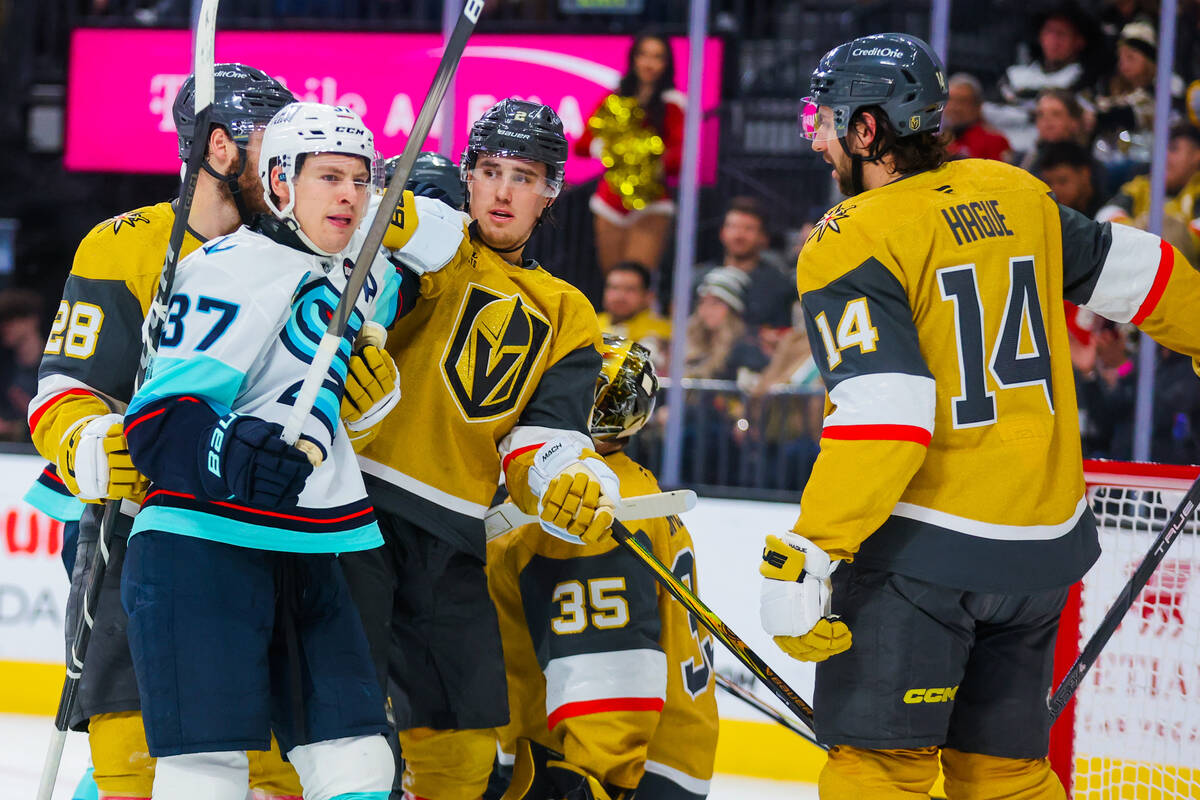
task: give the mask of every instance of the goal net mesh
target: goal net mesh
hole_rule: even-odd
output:
[[[1200,523],[1195,515],[1175,541],[1077,691],[1073,717],[1061,720],[1071,726],[1073,798],[1091,800],[1123,798],[1200,798]],[[1185,473],[1155,474],[1153,465],[1106,465],[1089,464],[1089,500],[1098,521],[1102,555],[1083,580],[1078,595],[1078,649],[1091,636],[1177,506],[1191,481]]]

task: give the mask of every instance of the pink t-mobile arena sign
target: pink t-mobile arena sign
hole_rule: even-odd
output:
[[[69,76],[65,165],[70,169],[115,172],[177,172],[179,165],[171,106],[189,68],[190,40],[187,31],[78,29],[73,32]],[[272,32],[228,32],[217,35],[216,56],[220,62],[242,62],[262,69],[285,83],[300,99],[349,106],[361,115],[376,135],[376,146],[384,157],[398,154],[403,148],[440,60],[442,42],[440,34]],[[589,115],[618,81],[625,68],[631,36],[477,35],[471,39],[457,73],[454,98],[453,154],[462,153],[470,123],[500,98],[514,96],[546,103],[556,109],[572,142],[583,133]],[[722,47],[719,38],[706,41],[702,107],[713,110],[719,102]],[[717,127],[715,118],[706,121],[702,138],[702,177],[708,183],[715,178]],[[686,38],[672,40],[678,88],[690,96]],[[594,177],[601,169],[598,161],[571,155],[567,179],[576,183]],[[438,149],[443,134],[438,118],[424,149]]]

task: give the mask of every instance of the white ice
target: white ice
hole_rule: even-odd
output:
[[[34,800],[48,742],[53,730],[51,718],[11,714],[0,714],[0,797],[4,800]],[[816,787],[808,784],[756,779],[736,776],[716,775],[709,796],[713,800],[743,800],[748,797],[763,800],[808,800],[817,797]],[[70,800],[73,789],[87,766],[87,747],[85,734],[71,733],[67,738],[53,800]]]

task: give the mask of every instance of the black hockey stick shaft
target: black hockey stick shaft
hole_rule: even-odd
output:
[[[790,731],[800,736],[815,746],[828,751],[826,746],[819,743],[812,732],[788,717],[747,689],[743,687],[730,678],[719,672],[714,672],[716,685],[727,693],[748,705]]]
[[[282,438],[290,444],[295,444],[304,421],[311,411],[349,322],[356,302],[383,241],[384,235],[402,199],[404,188],[424,141],[428,135],[439,107],[456,70],[483,6],[483,0],[467,0],[447,43],[429,91],[420,109],[386,192],[379,205],[337,305],[331,316],[287,422]]]
[[[155,354],[163,326],[198,178],[206,154],[212,104],[215,92],[214,62],[216,18],[219,0],[203,0],[197,20],[193,73],[196,84],[196,108],[195,131],[189,152],[156,295],[149,308],[134,383],[135,390],[140,385]],[[122,501],[109,499],[105,505],[98,535],[98,540],[73,637],[63,686],[55,719],[56,730],[46,754],[37,796],[38,800],[50,800],[56,782],[67,730],[76,704],[80,682],[101,592],[107,571],[111,541]]]
[[[612,534],[617,541],[635,554],[653,573],[656,579],[680,602],[697,621],[707,629],[783,703],[789,711],[812,729],[813,725],[813,709],[688,587],[664,565],[619,521],[613,521]]]
[[[1048,709],[1052,721],[1058,718],[1092,667],[1107,643],[1116,630],[1168,550],[1186,526],[1200,502],[1200,477],[1190,487],[1141,562],[1120,592],[1097,629],[1085,645],[1061,683],[1055,690],[1048,702]]]

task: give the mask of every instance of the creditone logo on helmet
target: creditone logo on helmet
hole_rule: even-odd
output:
[[[908,56],[908,53],[898,49],[885,47],[874,47],[870,48],[856,48],[851,51],[851,56],[858,57],[862,56],[867,57],[902,58]]]
[[[550,323],[537,310],[525,303],[521,294],[505,295],[487,287],[471,283],[461,305],[451,338],[442,357],[443,375],[462,414],[468,422],[494,419],[513,411],[524,394],[532,368],[542,356],[551,330]]]

